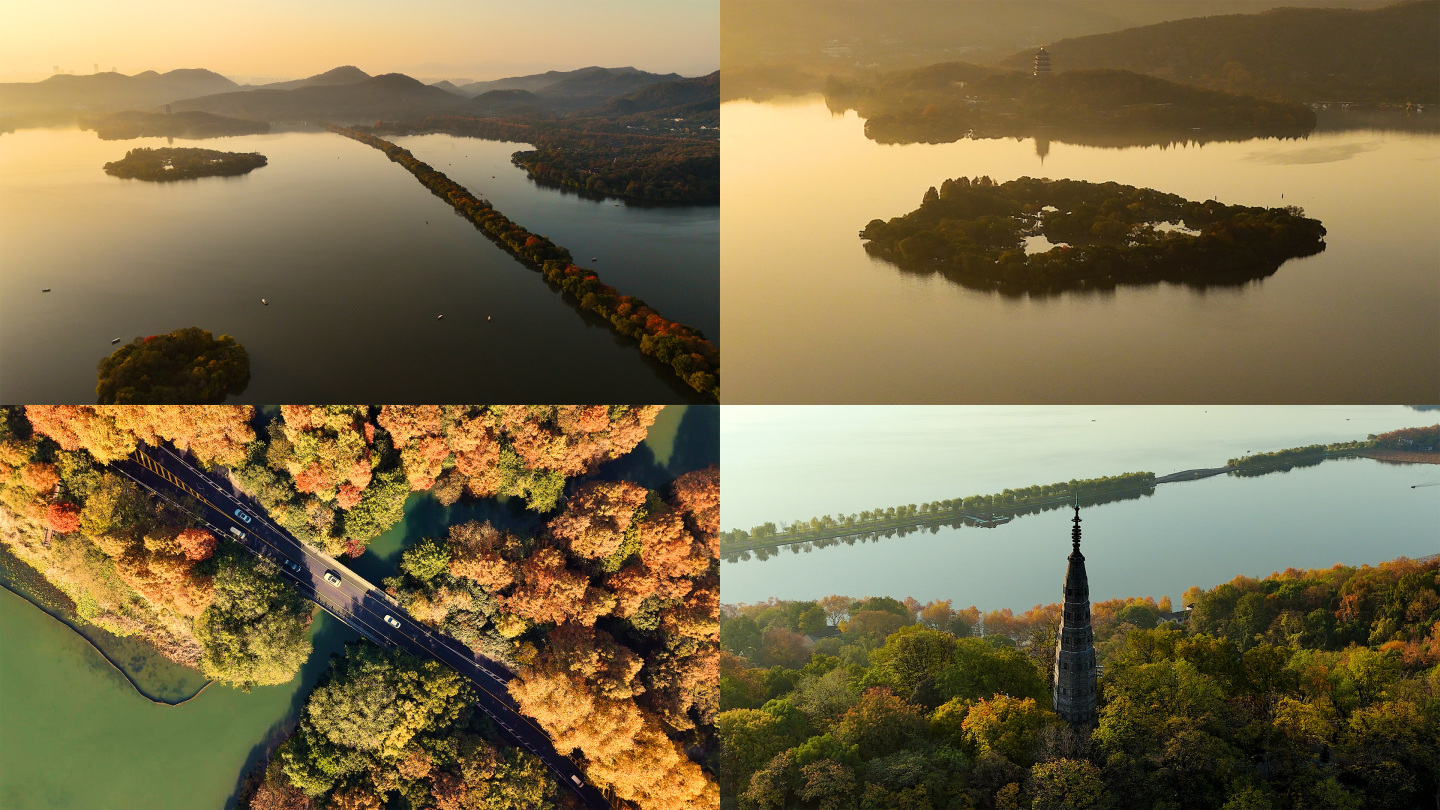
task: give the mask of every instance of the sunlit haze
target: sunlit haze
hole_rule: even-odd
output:
[[[115,69],[124,74],[204,67],[246,84],[307,77],[341,65],[354,65],[372,75],[398,71],[422,79],[485,79],[590,66],[631,66],[652,72],[703,75],[719,68],[719,0],[538,0],[534,2],[420,2],[397,4],[365,0],[229,4],[142,0],[120,4],[82,0],[64,3],[11,0],[0,7],[0,81],[40,81],[55,70],[80,74]]]

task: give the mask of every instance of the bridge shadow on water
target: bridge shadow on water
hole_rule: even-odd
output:
[[[318,611],[312,637],[313,651],[296,676],[299,684],[284,717],[270,728],[263,739],[252,748],[237,776],[235,787],[225,805],[225,810],[235,810],[248,776],[265,763],[276,747],[288,737],[297,725],[301,709],[312,688],[329,667],[332,655],[343,654],[344,644],[360,639],[359,634],[322,611]],[[211,688],[230,688],[217,685]]]

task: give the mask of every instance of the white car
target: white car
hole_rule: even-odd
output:
[[[384,616],[384,621],[388,624],[394,628],[399,629],[401,626],[400,622],[389,614]]]
[[[230,527],[229,531],[237,538],[241,540],[244,540],[246,536],[244,532],[235,527]]]
[[[583,782],[579,777],[575,775],[571,775],[571,779],[577,786],[581,787],[585,786]]]
[[[324,574],[324,579],[331,584],[338,587],[342,585],[342,581],[339,576],[332,571],[327,570]]]

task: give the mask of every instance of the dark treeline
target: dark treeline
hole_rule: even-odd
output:
[[[1154,145],[1201,137],[1207,140],[1237,140],[1259,137],[1295,138],[1309,133],[1316,126],[1316,114],[1306,106],[1202,89],[1122,70],[1073,70],[1038,78],[1022,72],[998,71],[964,63],[942,63],[914,70],[886,74],[869,81],[832,78],[826,84],[827,104],[833,109],[856,109],[866,120],[866,136],[883,143],[945,143],[967,138],[1017,138],[1041,136],[1051,140],[1081,143],[1094,139],[1112,140],[1125,145]]]
[[[250,363],[248,353],[233,337],[225,334],[215,339],[210,332],[196,327],[186,327],[167,334],[136,338],[99,362],[97,392],[98,404],[214,404],[222,402],[228,395],[242,394],[250,379]]]
[[[954,608],[951,601],[831,596],[811,602],[771,602],[722,608],[719,735],[723,810],[847,810],[983,808],[1090,810],[1129,808],[1402,808],[1430,806],[1440,786],[1440,557],[1356,567],[1285,571],[1260,580],[1243,577],[1209,590],[1187,590],[1188,615],[1171,613],[1169,599],[1115,599],[1092,605],[1097,661],[1103,666],[1098,723],[1070,728],[1051,711],[1052,658],[1061,605],[1039,606],[1022,614]]]
[[[719,399],[719,349],[697,329],[663,318],[640,299],[622,294],[600,281],[595,271],[574,265],[570,251],[518,225],[496,210],[489,202],[480,198],[401,147],[362,130],[330,125],[332,131],[374,147],[411,172],[437,196],[447,201],[457,212],[530,267],[541,271],[546,279],[578,302],[582,308],[609,320],[616,332],[637,339],[641,351],[671,366],[675,373],[696,391]]]
[[[915,272],[940,272],[963,283],[1015,288],[1042,292],[1089,284],[1177,282],[1196,283],[1241,283],[1273,274],[1286,260],[1323,251],[1325,230],[1318,220],[1306,218],[1298,207],[1268,208],[1226,205],[1214,200],[1196,202],[1154,190],[1113,183],[1023,178],[999,184],[986,177],[972,179],[959,177],[927,190],[918,209],[889,221],[872,220],[861,233],[868,252]],[[1025,253],[1025,237],[1039,235],[1058,245],[1043,253]]]
[[[1401,429],[1380,434],[1370,434],[1366,440],[1312,445],[1268,452],[1256,453],[1228,460],[1226,465],[1237,476],[1257,476],[1275,472],[1283,472],[1294,468],[1317,465],[1326,459],[1339,456],[1374,455],[1384,456],[1388,451],[1419,456],[1433,454],[1440,448],[1440,424],[1432,426]]]
[[[137,148],[129,151],[123,159],[104,164],[104,172],[119,178],[153,181],[170,181],[211,176],[233,176],[242,175],[267,164],[266,156],[256,153],[237,153],[195,148]]]
[[[971,496],[930,502],[878,508],[848,515],[811,517],[808,521],[798,520],[781,530],[772,521],[748,530],[735,529],[721,533],[721,552],[731,552],[839,536],[877,534],[927,523],[964,523],[967,518],[994,519],[1061,508],[1072,503],[1078,493],[1082,504],[1094,504],[1137,497],[1153,492],[1155,476],[1148,471],[1009,489],[996,494]]]
[[[449,116],[433,116],[414,123],[381,122],[375,131],[400,135],[431,132],[532,144],[536,149],[514,153],[512,162],[528,171],[534,179],[590,194],[650,202],[719,203],[719,139],[635,134],[609,131],[605,119],[582,119],[577,122],[529,122]]]
[[[172,137],[198,139],[228,136],[269,133],[269,123],[228,117],[205,112],[191,111],[167,114],[131,110],[96,116],[82,116],[78,119],[81,130],[94,130],[101,140],[120,140],[144,137]]]

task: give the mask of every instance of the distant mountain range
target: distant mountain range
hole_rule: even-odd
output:
[[[631,67],[611,68],[593,67],[472,83],[459,87],[446,80],[429,85],[399,73],[372,76],[353,66],[343,66],[308,78],[256,86],[241,85],[207,70],[176,70],[168,73],[61,75],[40,82],[0,84],[0,105],[6,114],[64,110],[99,112],[170,105],[176,111],[198,111],[264,122],[326,119],[342,121],[410,118],[444,114],[490,116],[622,115],[666,109],[718,110],[719,96],[718,73],[696,78],[651,73]]]
[[[0,83],[0,108],[7,114],[67,109],[101,111],[161,105],[176,99],[221,93],[241,89],[240,85],[221,75],[205,69],[179,69],[162,74],[151,70],[131,76],[113,72],[79,75],[60,74],[35,83]]]
[[[1054,70],[1109,68],[1128,70],[1211,89],[1304,102],[1332,101],[1440,103],[1440,0],[1409,0],[1381,8],[1366,10],[1335,8],[1281,8],[1257,14],[1230,14],[1178,20],[1079,38],[1065,39],[1046,45]],[[1034,50],[1026,50],[1006,58],[1000,65],[1023,70],[1032,65]]]

